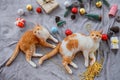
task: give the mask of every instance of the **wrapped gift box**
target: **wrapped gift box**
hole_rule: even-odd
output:
[[[44,10],[46,13],[50,13],[51,12],[59,6],[59,4],[54,0],[46,0],[49,2],[45,2],[45,0],[37,0],[37,1]]]

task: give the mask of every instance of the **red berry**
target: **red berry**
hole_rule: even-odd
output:
[[[37,7],[36,10],[37,13],[41,13],[42,11],[43,10],[39,7]]]
[[[106,34],[102,34],[102,40],[106,41],[107,39],[108,41],[108,35]]]
[[[66,29],[65,32],[66,36],[73,34],[72,33],[72,31],[70,29]]]
[[[21,28],[25,27],[24,26],[24,23],[22,22],[18,22],[17,26]]]
[[[75,7],[73,7],[71,11],[72,11],[73,14],[77,14],[78,13],[78,9]]]

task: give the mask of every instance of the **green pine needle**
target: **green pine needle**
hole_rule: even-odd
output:
[[[90,19],[94,19],[100,21],[101,21],[101,17],[99,15],[95,14],[85,14],[85,16],[86,16]]]
[[[101,0],[103,1],[103,5],[104,4],[108,7],[110,7],[110,5],[107,0]]]
[[[70,14],[70,10],[66,10],[65,14],[64,12],[64,17],[66,17]]]
[[[77,0],[81,3],[83,3],[83,1],[81,0]]]

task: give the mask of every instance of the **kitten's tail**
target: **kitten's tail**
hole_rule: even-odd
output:
[[[19,50],[19,45],[18,43],[12,55],[8,61],[7,60],[6,66],[9,66],[11,64],[18,54]]]
[[[44,60],[46,60],[52,57],[58,53],[59,52],[59,48],[61,44],[60,42],[56,47],[57,48],[55,48],[50,52],[46,54],[42,57],[40,58],[39,63],[40,64],[42,64]]]

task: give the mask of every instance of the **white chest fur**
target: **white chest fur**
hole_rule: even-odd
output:
[[[47,29],[43,28],[41,29],[43,30],[39,31],[39,34],[40,32],[39,37],[45,39],[43,40],[47,40],[50,35]]]

